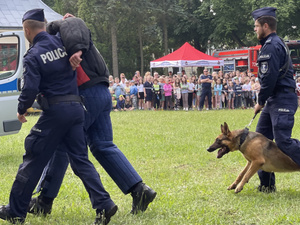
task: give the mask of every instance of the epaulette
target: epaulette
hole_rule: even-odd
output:
[[[270,43],[271,43],[272,39],[272,37],[269,37],[265,43],[265,44]]]

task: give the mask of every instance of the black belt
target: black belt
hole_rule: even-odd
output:
[[[48,104],[56,104],[62,102],[77,102],[82,103],[82,98],[80,96],[76,95],[66,95],[64,96],[57,96],[49,98],[47,98],[48,102]]]
[[[274,94],[279,93],[285,93],[283,92],[288,93],[295,93],[295,89],[290,87],[278,87],[280,88],[276,88],[274,92]]]

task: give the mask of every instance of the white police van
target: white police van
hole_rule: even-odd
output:
[[[22,62],[23,56],[26,50],[25,39],[23,31],[16,31],[12,32],[8,32],[0,33],[0,111],[0,136],[5,135],[17,133],[21,128],[21,124],[17,118],[17,111],[18,99],[20,92],[18,82],[21,77],[23,73],[23,67]]]

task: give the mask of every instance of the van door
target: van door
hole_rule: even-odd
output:
[[[25,40],[24,35],[22,31],[16,32],[10,32],[0,33],[0,112],[0,136],[5,135],[17,133],[21,128],[21,124],[17,118],[17,111],[18,99],[20,92],[18,89],[18,80],[22,75],[23,72],[22,59],[25,52]]]

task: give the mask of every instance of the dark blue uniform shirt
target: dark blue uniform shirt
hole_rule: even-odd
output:
[[[19,98],[18,113],[20,114],[24,114],[28,108],[32,105],[38,93],[42,93],[47,98],[55,96],[74,95],[78,94],[76,76],[76,72],[73,71],[69,62],[69,58],[67,54],[60,38],[59,37],[50,35],[46,32],[41,32],[33,39],[33,45],[26,53],[23,60],[23,83],[22,92]]]
[[[258,97],[258,101],[259,105],[264,105],[268,98],[284,88],[296,88],[295,80],[293,78],[293,68],[291,60],[287,68],[280,72],[280,70],[284,65],[287,61],[287,52],[284,44],[277,35],[276,33],[272,33],[260,41],[262,46],[259,55],[257,62],[258,62],[259,74],[259,79],[261,87]],[[279,78],[284,74],[286,70],[288,70],[284,77],[285,78]]]
[[[205,76],[207,75],[201,75],[200,78],[202,80],[209,78],[211,80],[212,80],[212,76],[210,75]],[[211,88],[211,83],[202,83],[202,88]]]

